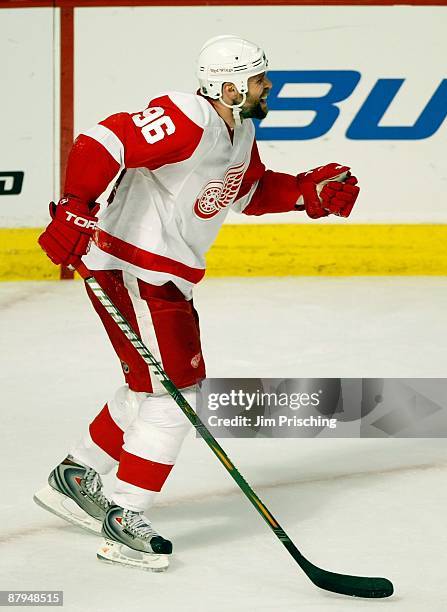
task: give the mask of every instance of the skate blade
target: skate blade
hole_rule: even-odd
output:
[[[153,553],[147,553],[134,550],[118,542],[108,540],[104,540],[97,552],[97,557],[100,561],[111,564],[120,565],[134,569],[140,569],[146,571],[159,572],[163,572],[167,570],[169,566],[169,561],[167,556]],[[128,555],[123,551],[128,550]]]
[[[53,489],[49,484],[42,489],[34,494],[33,501],[39,506],[70,523],[96,535],[101,535],[102,522],[90,516],[70,498],[62,493]],[[73,511],[68,507],[68,503],[74,506]]]

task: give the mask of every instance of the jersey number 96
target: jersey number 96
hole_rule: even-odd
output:
[[[138,128],[140,126],[142,135],[149,144],[153,144],[174,133],[175,131],[175,125],[169,116],[164,116],[164,109],[160,107],[149,107],[142,112],[132,116],[133,121]]]

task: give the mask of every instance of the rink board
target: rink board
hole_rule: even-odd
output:
[[[207,277],[238,276],[322,276],[393,275],[447,275],[447,227],[440,225],[343,225],[334,230],[333,226],[291,225],[270,225],[224,225],[216,241],[207,256]],[[0,229],[0,280],[57,279],[60,275],[59,271],[39,248],[37,238],[42,229],[30,228],[15,229]]]
[[[441,106],[445,73],[447,9],[444,2],[432,2],[433,6],[386,6],[350,5],[324,6],[320,3],[282,2],[269,6],[251,1],[237,7],[234,2],[211,3],[195,2],[193,6],[179,6],[180,2],[125,2],[109,7],[106,2],[20,2],[20,10],[0,1],[0,23],[9,34],[0,41],[0,53],[9,60],[6,65],[6,94],[1,100],[0,124],[3,145],[0,150],[0,173],[24,172],[21,193],[14,194],[13,176],[0,177],[0,278],[47,278],[57,276],[35,246],[35,237],[48,221],[47,200],[58,197],[66,156],[74,136],[116,110],[139,111],[150,97],[164,90],[193,91],[196,87],[193,69],[202,38],[229,31],[257,39],[265,47],[270,61],[270,77],[282,82],[268,117],[256,128],[261,156],[268,168],[293,173],[332,161],[351,164],[362,185],[361,196],[350,220],[330,219],[312,221],[302,212],[251,217],[231,213],[209,257],[210,275],[241,274],[339,274],[441,274],[447,274],[445,241],[431,238],[445,232],[445,188],[447,172],[444,160],[445,123]],[[376,125],[370,120],[371,100],[377,89],[400,79],[402,83]],[[316,110],[315,100],[323,100],[339,87],[346,89],[339,101]],[[327,125],[317,137],[305,131],[314,122]],[[380,128],[401,128],[384,139]],[[330,120],[331,107],[337,108],[336,117]]]

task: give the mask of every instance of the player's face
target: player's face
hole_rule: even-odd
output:
[[[272,84],[265,73],[248,78],[248,89],[246,101],[242,107],[241,112],[241,116],[244,118],[255,118],[262,119],[268,114],[268,107],[266,99],[272,87]]]

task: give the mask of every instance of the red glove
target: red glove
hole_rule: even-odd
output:
[[[49,208],[52,220],[43,233],[39,237],[38,242],[41,247],[55,264],[71,265],[75,267],[80,263],[80,258],[86,253],[97,222],[96,214],[100,206],[95,202],[91,209],[88,204],[74,198],[63,197],[57,205],[51,201]]]
[[[295,207],[299,210],[306,210],[307,215],[315,219],[332,214],[348,218],[358,196],[359,190],[357,183],[357,178],[351,175],[349,167],[331,163],[298,175],[297,179],[304,204]]]

